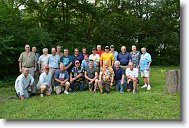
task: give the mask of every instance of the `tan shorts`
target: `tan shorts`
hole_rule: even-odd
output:
[[[55,87],[54,90],[57,94],[61,93],[63,90],[63,86],[67,86],[71,83],[67,82],[63,85],[60,85]]]
[[[141,71],[141,77],[149,77],[150,73],[150,71],[148,71],[144,70],[146,71]]]
[[[50,95],[52,92],[52,87],[48,88],[50,89],[46,89],[45,93],[46,95]],[[41,84],[37,86],[37,90],[41,91],[40,90],[40,87],[43,86],[47,86],[45,85]]]

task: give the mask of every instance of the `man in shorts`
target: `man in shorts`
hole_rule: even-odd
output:
[[[86,79],[89,86],[89,91],[92,92],[93,88],[95,93],[96,91],[96,89],[98,85],[98,72],[97,68],[94,67],[94,63],[93,60],[89,60],[89,66],[90,67],[86,68],[85,73],[85,79]]]
[[[111,66],[110,68],[108,61],[104,61],[104,69],[103,67],[100,73],[98,84],[98,85],[100,89],[101,93],[103,93],[103,88],[105,88],[106,93],[109,93],[110,91],[110,86],[114,85],[113,84],[114,78],[114,72],[112,68]]]
[[[40,75],[39,80],[37,86],[37,88],[40,92],[40,96],[43,97],[44,95],[44,94],[48,96],[51,95],[52,90],[51,83],[52,76],[50,72],[49,71],[49,67],[47,66],[44,67],[44,72]]]
[[[69,78],[69,74],[68,73],[65,69],[65,65],[62,63],[60,63],[60,69],[56,70],[54,76],[54,87],[56,94],[60,94],[63,90],[64,85],[65,87],[64,93],[67,94],[68,94],[68,90],[70,86],[70,83],[68,82]]]
[[[138,68],[134,68],[134,64],[131,62],[129,62],[128,67],[126,70],[127,85],[132,85],[133,87],[133,94],[136,94],[137,85],[138,79]],[[131,87],[127,88],[128,90],[126,91],[130,91]]]
[[[144,48],[141,48],[142,56],[141,54],[140,60],[140,64],[139,62],[140,67],[141,77],[143,77],[144,81],[144,85],[140,88],[146,88],[147,86],[147,90],[150,90],[151,89],[150,82],[150,77],[149,79],[150,73],[150,66],[152,61],[151,56],[150,54],[146,52],[146,48],[142,47]]]

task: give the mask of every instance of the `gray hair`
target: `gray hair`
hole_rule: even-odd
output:
[[[123,48],[126,49],[125,45],[124,47],[123,45],[121,48],[122,51]]]
[[[116,64],[120,65],[120,62],[119,61],[115,61],[114,64],[114,65],[118,65]]]
[[[43,48],[42,52],[43,50],[43,52],[47,51],[48,53],[48,48]]]
[[[132,45],[132,49],[135,48],[137,47],[134,45]]]

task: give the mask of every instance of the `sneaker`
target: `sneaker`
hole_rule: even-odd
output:
[[[65,90],[64,93],[67,94],[68,94],[68,91]]]
[[[137,91],[133,90],[133,94],[136,94],[136,92]]]
[[[122,91],[119,93],[123,94],[125,92]]]
[[[149,86],[148,84],[147,90],[150,90],[151,88],[150,84]]]
[[[146,84],[141,87],[142,88],[146,88],[148,86]]]
[[[41,97],[44,97],[44,94],[40,94]]]

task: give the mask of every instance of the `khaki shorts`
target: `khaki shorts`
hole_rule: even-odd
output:
[[[149,77],[150,73],[150,71],[148,71],[144,70],[146,71],[141,71],[141,77]]]
[[[125,72],[128,67],[129,66],[122,66],[120,64],[120,68],[121,67],[124,69]]]
[[[46,89],[45,93],[46,95],[50,95],[52,92],[52,87],[51,87],[47,89]],[[40,90],[40,87],[43,86],[47,86],[45,85],[41,84],[37,86],[37,90],[41,91]]]
[[[67,86],[71,83],[67,82],[63,85],[56,86],[55,85],[54,90],[57,94],[59,94],[64,90],[63,86]]]

